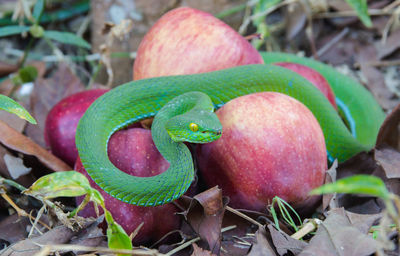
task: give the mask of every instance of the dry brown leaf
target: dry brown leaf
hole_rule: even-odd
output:
[[[295,36],[303,30],[306,24],[307,19],[306,12],[305,12],[303,7],[300,2],[299,2],[288,6],[286,9],[286,13],[285,17],[287,21],[286,22],[286,37],[288,40],[292,40]]]
[[[259,229],[255,234],[255,240],[248,255],[249,256],[275,256],[277,255],[275,251],[272,247],[272,246],[267,239],[265,229]]]
[[[372,237],[368,236],[352,225],[346,215],[344,209],[334,209],[328,213],[328,217],[326,219],[319,227],[314,237],[310,241],[309,245],[301,252],[300,256],[318,256],[322,255],[326,256],[330,255],[341,256],[350,256],[369,255],[374,253],[377,249],[377,242]]]
[[[297,255],[307,246],[307,243],[293,238],[287,234],[283,232],[276,229],[273,225],[270,224],[267,226],[270,232],[273,243],[277,251],[280,256],[287,255],[288,255],[290,251],[292,254]]]
[[[27,121],[21,118],[14,114],[4,111],[0,111],[0,120],[1,120],[6,123],[13,128],[19,132],[22,132],[24,129],[27,122]]]
[[[397,105],[397,101],[395,100],[394,95],[388,88],[385,83],[384,77],[381,71],[377,68],[373,66],[369,65],[369,63],[378,61],[376,48],[372,45],[362,46],[357,54],[356,58],[360,66],[361,71],[367,80],[368,81],[367,86],[381,106],[385,109],[388,110],[393,108]]]
[[[40,236],[29,239],[23,240],[9,246],[2,254],[2,256],[31,256],[40,251],[41,247],[38,245],[55,244],[63,244],[67,243],[74,237],[79,236],[82,232],[85,233],[86,231],[86,227],[93,225],[97,226],[98,223],[93,221],[85,223],[84,228],[79,231],[75,231],[75,232],[68,228],[64,226],[59,226],[54,228]]]
[[[10,243],[15,243],[23,239],[25,239],[28,234],[27,226],[31,223],[30,222],[28,218],[19,217],[17,214],[13,214],[15,215],[8,216],[1,220],[0,223],[0,239],[4,240]]]
[[[368,233],[370,229],[375,223],[378,220],[382,217],[382,213],[374,214],[360,214],[354,213],[347,211],[345,211],[345,213],[352,225],[363,233],[366,234]]]
[[[384,44],[380,41],[377,46],[377,56],[380,60],[390,55],[394,52],[400,48],[400,29],[399,31],[398,29],[393,32],[389,36]]]
[[[2,77],[14,72],[16,72],[18,69],[17,65],[10,64],[0,61],[0,77]]]
[[[6,80],[0,83],[0,94],[7,95],[5,96],[10,96],[10,94],[14,86],[11,80],[12,79],[6,79]]]
[[[40,77],[36,80],[34,88],[31,95],[30,109],[30,113],[34,116],[38,123],[37,125],[28,124],[25,133],[26,131],[27,136],[43,147],[47,147],[44,139],[44,130],[46,117],[51,108],[62,99],[74,93],[84,90],[85,86],[75,74],[71,70],[66,64],[60,64],[55,72],[51,77],[44,79]]]
[[[221,236],[222,220],[224,215],[225,207],[227,201],[223,200],[222,195],[222,191],[218,187],[214,187],[206,191],[196,195],[191,201],[189,206],[184,213],[185,216],[190,225],[201,238],[202,240],[207,241],[211,252],[218,255],[221,247]]]
[[[212,254],[210,251],[206,250],[205,250],[201,248],[195,244],[192,244],[193,248],[193,254],[192,252],[191,256],[215,256],[215,254]]]
[[[336,195],[334,194],[324,194],[322,197],[322,207],[321,212],[324,212],[328,207],[328,205],[331,209],[336,208],[337,208]],[[324,184],[331,183],[336,181],[337,172],[336,170],[338,166],[338,164],[337,160],[335,160],[331,167],[327,170]]]
[[[377,165],[372,152],[367,153],[363,152],[342,163],[341,163],[337,169],[337,179],[360,174],[373,175],[380,167]],[[336,198],[337,202],[337,207],[343,207],[347,210],[353,212],[363,214],[373,214],[381,212],[383,205],[374,197],[370,197],[351,194],[337,194]],[[377,174],[375,175],[381,177],[381,176]]]
[[[376,144],[376,148],[379,148],[385,146],[390,146],[396,149],[400,150],[400,138],[399,134],[400,116],[400,104],[396,106],[386,118],[381,126],[381,127],[378,134]]]
[[[40,146],[27,137],[23,135],[9,126],[5,122],[0,121],[0,142],[7,147],[12,149],[29,155],[36,156],[41,162],[54,171],[65,171],[72,170],[72,168]]]
[[[380,164],[384,171],[387,178],[391,179],[394,178],[400,178],[400,152],[397,151],[392,148],[388,147],[385,147],[381,149],[375,149],[374,154],[375,152],[375,160]]]
[[[83,246],[95,247],[99,246],[100,247],[107,247],[107,246],[106,242],[107,238],[105,234],[104,235],[102,229],[97,226],[99,225],[93,224],[86,228],[84,232],[80,232],[79,235],[72,237],[72,238],[69,244],[71,244]],[[98,218],[97,217],[96,223],[102,223],[104,219],[104,215],[103,215]],[[106,244],[103,246],[103,242],[104,243]]]

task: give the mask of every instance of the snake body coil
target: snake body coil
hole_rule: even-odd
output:
[[[324,64],[287,54],[268,54],[263,55],[266,63],[285,61],[297,62],[315,68],[326,78],[332,87],[339,101],[343,102],[342,110],[354,125],[350,133],[338,114],[322,93],[301,76],[287,69],[271,65],[248,65],[207,73],[191,75],[163,77],[139,80],[122,85],[106,93],[93,103],[80,121],[77,129],[76,140],[78,151],[84,167],[93,179],[101,188],[114,197],[131,204],[146,206],[163,204],[175,199],[184,193],[193,178],[191,158],[173,155],[168,161],[180,163],[178,166],[172,165],[167,171],[159,175],[151,177],[134,177],[119,170],[109,160],[107,154],[107,144],[110,137],[114,132],[134,122],[153,116],[168,102],[177,96],[187,92],[199,91],[208,95],[217,109],[231,99],[244,95],[257,92],[268,91],[280,92],[296,98],[310,109],[320,124],[324,134],[328,151],[333,158],[343,161],[359,152],[370,150],[374,145],[379,128],[384,118],[384,114],[369,92],[356,82],[340,74]],[[171,151],[167,143],[160,147],[167,152]]]

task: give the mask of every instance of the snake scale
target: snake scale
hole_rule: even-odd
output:
[[[260,64],[242,66],[201,74],[161,77],[139,80],[119,86],[100,97],[90,107],[79,122],[76,135],[76,143],[83,165],[91,177],[101,188],[114,197],[128,203],[143,206],[161,205],[176,199],[186,191],[193,179],[193,162],[189,151],[182,142],[174,142],[169,138],[163,137],[162,141],[155,141],[157,147],[170,163],[169,169],[163,173],[152,177],[135,177],[122,172],[111,163],[107,155],[107,144],[110,137],[114,132],[140,120],[155,116],[165,104],[182,94],[194,91],[202,92],[211,98],[213,106],[217,109],[232,99],[244,95],[257,92],[268,91],[280,92],[293,97],[305,104],[312,112],[320,124],[324,134],[329,155],[333,158],[343,161],[360,152],[370,150],[374,145],[381,124],[385,116],[379,105],[365,88],[353,80],[339,73],[329,66],[313,60],[282,53],[261,53],[266,65]],[[344,124],[338,113],[331,105],[322,93],[301,76],[285,68],[268,64],[281,61],[296,62],[318,70],[328,80],[336,95],[338,106],[350,129]],[[177,108],[174,112],[180,114],[188,110],[186,102],[181,109]],[[152,133],[162,133],[162,128],[152,129]],[[168,113],[160,113],[162,117],[168,117]]]

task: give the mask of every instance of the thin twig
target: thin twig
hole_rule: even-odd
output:
[[[349,11],[333,12],[329,12],[317,13],[313,15],[313,18],[321,19],[328,18],[349,17],[355,17],[359,15],[354,11],[352,10],[347,10]],[[371,16],[378,16],[391,15],[393,12],[393,10],[373,9],[369,9],[367,13]]]
[[[166,256],[170,256],[179,251],[183,249],[200,240],[201,239],[200,237],[196,237],[184,243],[170,251],[166,254]],[[236,225],[232,225],[221,229],[221,231],[222,233],[233,229],[236,228]]]
[[[36,255],[47,255],[45,254],[41,254],[42,251],[49,251],[49,250],[54,252],[57,251],[67,250],[68,251],[93,251],[109,253],[122,254],[139,255],[139,256],[143,255],[148,256],[148,255],[155,256],[165,256],[165,254],[160,254],[157,250],[151,249],[146,250],[142,249],[135,249],[131,250],[127,249],[113,249],[102,247],[94,247],[75,245],[66,244],[52,245],[45,245],[37,244],[37,245],[42,247],[41,251]]]
[[[396,59],[398,60],[379,61],[371,61],[363,63],[363,64],[367,66],[380,67],[397,66],[399,66],[400,64],[400,59]],[[357,62],[358,63],[354,63],[354,67],[356,68],[360,68],[361,66],[361,64]]]
[[[251,218],[244,214],[228,206],[226,206],[226,210],[227,210],[239,216],[256,225],[260,228],[265,228],[263,227],[265,226]]]
[[[29,233],[28,236],[29,239],[33,233],[34,230],[36,230],[40,233],[42,234],[42,232],[37,228],[37,224],[46,207],[47,206],[43,205],[38,212],[36,216],[38,217],[34,220],[34,223],[33,223]]]
[[[19,217],[20,216],[27,217],[32,219],[34,220],[37,219],[33,216],[29,214],[28,214],[22,209],[17,206],[8,195],[4,193],[0,193],[3,198],[15,209]],[[51,229],[47,224],[39,220],[38,221],[41,225],[45,227],[49,230]]]
[[[179,251],[183,249],[200,240],[202,239],[200,237],[196,237],[196,238],[190,240],[175,248],[167,253],[166,256],[170,256]]]
[[[326,53],[330,48],[341,40],[348,34],[349,30],[349,28],[347,27],[345,28],[331,40],[322,47],[317,51],[317,56],[320,57]]]
[[[298,1],[299,0],[286,0],[282,2],[273,6],[262,12],[254,14],[244,20],[238,31],[239,31],[240,34],[243,34],[249,24],[254,20],[260,17],[263,17],[284,6]]]

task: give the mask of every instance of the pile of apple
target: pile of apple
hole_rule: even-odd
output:
[[[312,207],[318,198],[307,196],[310,190],[323,184],[327,165],[326,147],[322,131],[315,117],[303,104],[288,96],[279,93],[263,92],[237,98],[229,102],[216,112],[223,126],[223,135],[219,140],[209,144],[198,146],[195,153],[199,166],[200,174],[209,187],[217,185],[222,188],[223,194],[230,197],[231,207],[263,211],[274,196],[278,196],[297,207]],[[135,80],[159,76],[207,72],[240,65],[264,63],[261,56],[244,38],[227,25],[209,14],[198,10],[185,7],[172,10],[164,15],[145,36],[139,47],[133,71]],[[45,136],[52,152],[72,165],[75,164],[75,170],[87,175],[77,156],[74,140],[77,123],[90,104],[105,91],[92,90],[70,96],[56,105],[47,118]],[[130,174],[143,177],[156,175],[167,169],[169,165],[157,151],[151,139],[150,131],[136,125],[125,130],[119,131],[111,137],[108,149],[110,160],[120,169]],[[144,225],[135,240],[135,244],[156,240],[172,229],[179,229],[179,218],[174,214],[176,210],[172,204],[147,208],[129,205],[109,196],[91,181],[92,185],[101,191],[106,200],[106,205],[117,221],[130,234],[144,221]],[[298,64],[280,63],[281,66],[291,69],[307,78],[326,95],[332,105],[336,107],[333,93],[325,79],[314,70]],[[83,211],[84,216],[94,215],[94,209],[88,207]]]

